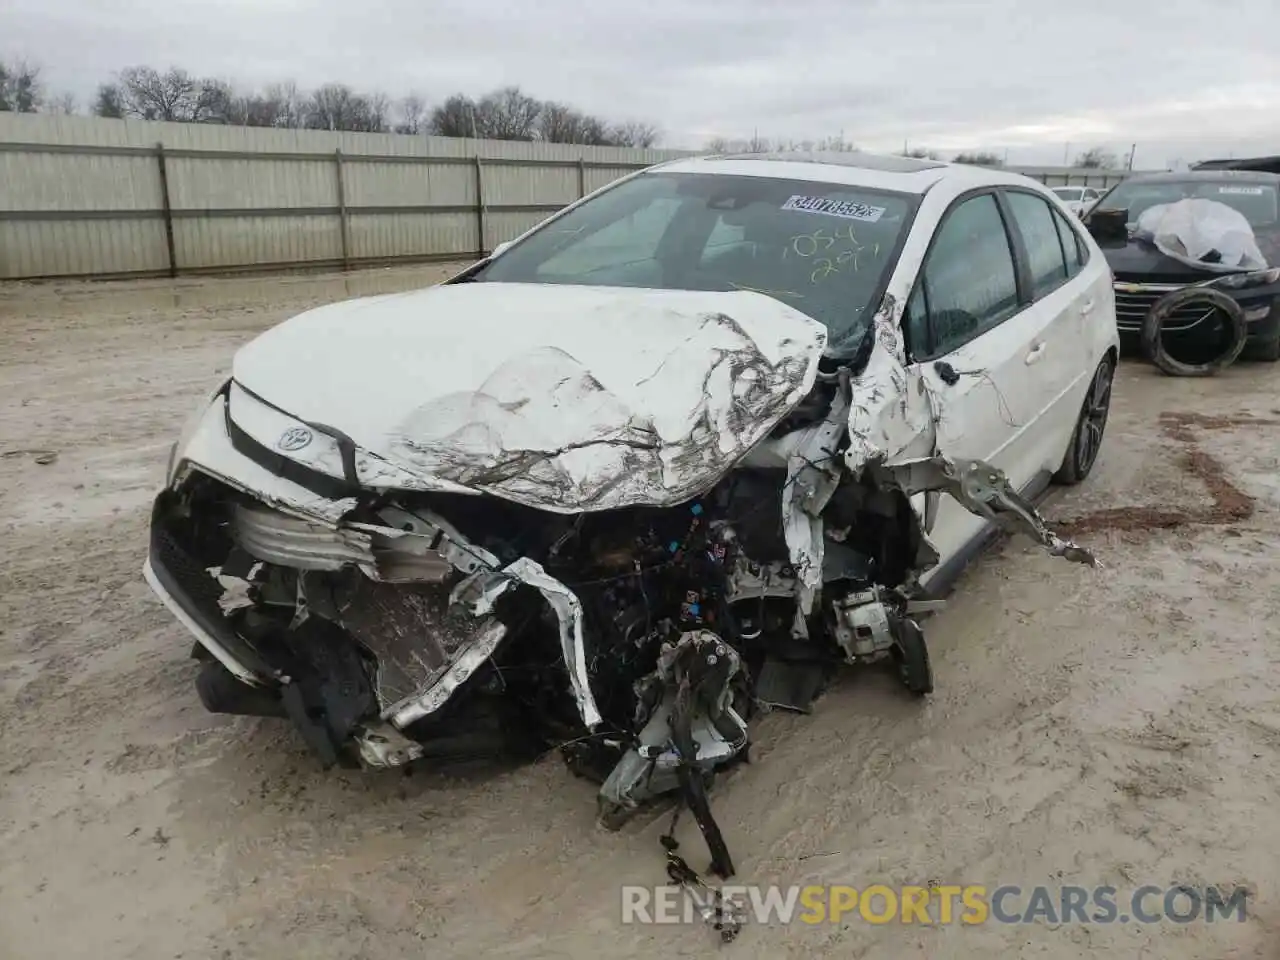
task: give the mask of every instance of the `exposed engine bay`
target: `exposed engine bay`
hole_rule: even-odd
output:
[[[204,704],[213,711],[289,717],[323,762],[394,768],[414,760],[504,753],[531,756],[559,746],[572,770],[599,783],[602,820],[614,827],[648,799],[675,791],[699,793],[712,773],[747,754],[750,717],[761,707],[806,711],[838,665],[890,660],[910,693],[927,694],[934,684],[917,611],[916,576],[936,559],[908,498],[923,490],[947,491],[976,514],[1014,520],[1056,554],[1092,564],[1087,552],[1055,537],[994,467],[939,458],[868,466],[857,478],[844,469],[845,428],[847,377],[825,377],[764,444],[704,494],[674,507],[634,507],[573,514],[553,513],[495,498],[426,491],[371,495],[331,526],[292,514],[196,469],[156,501],[150,576],[174,578],[224,621],[223,637],[256,672],[250,684],[196,646],[208,662],[198,684]],[[824,463],[803,454],[817,439]]]

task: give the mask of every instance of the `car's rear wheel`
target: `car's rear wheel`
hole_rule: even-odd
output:
[[[1077,484],[1087,477],[1095,464],[1108,420],[1115,369],[1115,362],[1109,353],[1098,365],[1082,406],[1070,443],[1062,464],[1054,478],[1055,482],[1065,485]]]

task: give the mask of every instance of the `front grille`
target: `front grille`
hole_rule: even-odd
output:
[[[1154,305],[1165,296],[1182,287],[1174,286],[1151,286],[1136,291],[1116,289],[1115,293],[1117,324],[1121,331],[1139,332]],[[1167,318],[1162,326],[1163,332],[1176,332],[1188,330],[1212,318],[1217,311],[1216,307],[1203,304],[1190,303],[1178,308]]]
[[[187,519],[174,512],[171,494],[165,493],[158,497],[153,508],[150,536],[149,559],[150,568],[163,591],[195,624],[201,631],[247,670],[261,678],[278,677],[278,671],[268,664],[232,627],[219,604],[225,588],[207,571],[219,563],[217,552],[224,558],[229,544],[205,542]]]
[[[158,525],[153,525],[151,543],[151,559],[153,566],[162,569],[180,589],[182,606],[199,612],[199,619],[219,622],[223,620],[223,615],[219,602],[224,588],[206,571],[211,564],[202,563],[178,539],[175,533]]]

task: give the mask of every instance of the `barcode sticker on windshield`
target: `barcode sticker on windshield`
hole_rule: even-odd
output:
[[[790,197],[783,205],[781,209],[814,213],[868,222],[877,222],[885,212],[885,208],[854,201],[843,201],[826,198],[796,195]]]
[[[1221,195],[1262,195],[1264,192],[1264,188],[1260,186],[1253,187],[1249,186],[1219,186],[1217,192]]]

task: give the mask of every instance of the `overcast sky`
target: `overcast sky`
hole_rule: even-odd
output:
[[[901,149],[903,143],[949,151],[974,148],[1008,150],[1010,162],[1056,163],[1090,145],[1105,144],[1120,153],[1136,140],[1138,168],[1223,153],[1280,152],[1280,0],[697,0],[363,0],[0,0],[0,57],[38,61],[51,91],[70,90],[86,105],[99,81],[128,65],[180,66],[252,86],[292,78],[305,87],[333,80],[398,96],[414,90],[435,101],[457,90],[477,95],[499,85],[517,84],[538,97],[564,100],[612,119],[646,119],[660,126],[666,146],[699,147],[714,136],[813,138],[840,134],[870,149]]]

